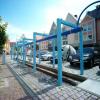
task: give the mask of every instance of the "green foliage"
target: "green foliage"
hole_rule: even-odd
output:
[[[6,43],[6,42],[8,38],[7,34],[6,33],[6,29],[8,24],[7,23],[3,23],[1,16],[0,17],[0,50],[1,52],[3,48],[5,43]]]

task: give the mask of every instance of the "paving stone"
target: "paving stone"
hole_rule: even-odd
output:
[[[56,97],[55,95],[51,95],[50,98],[52,100],[58,100],[56,99],[60,96]]]
[[[60,96],[59,99],[61,100],[65,100],[65,97],[64,96]]]
[[[67,100],[75,100],[73,98],[69,97],[67,98],[65,99]]]
[[[6,65],[2,65],[1,69],[2,67],[2,76],[0,72],[0,77],[4,79],[7,78],[8,82],[8,86],[6,87],[4,87],[0,88],[0,100],[15,100],[26,97],[27,95],[24,90],[23,90],[21,86],[18,82],[14,77],[14,76],[11,72]],[[31,98],[32,97],[28,96],[30,99],[31,100]]]
[[[89,99],[85,99],[81,97],[75,100],[87,100]]]
[[[46,100],[50,100],[50,98],[51,97],[47,96],[43,98]]]
[[[66,93],[65,93],[62,95],[66,98],[70,96]]]
[[[59,97],[59,94],[57,93],[53,94],[57,97]]]
[[[57,82],[56,84],[57,81],[51,77],[43,74],[43,73],[37,71],[33,74],[27,73],[28,71],[26,67],[24,71],[23,69],[25,68],[21,69],[23,70],[22,73],[24,72],[25,75],[22,76],[27,78],[25,78],[28,82],[29,80],[30,86],[32,83],[33,91],[37,93],[38,97],[42,100],[76,100],[74,99],[79,100],[83,100],[87,99],[88,100],[87,98],[92,98],[92,99],[97,97],[98,99],[98,97],[79,88],[77,87],[75,87],[65,83],[61,84],[63,85],[58,87],[56,86]],[[96,75],[94,74],[92,74],[89,76],[96,77]],[[15,70],[18,71],[20,70],[17,70],[17,66]],[[91,96],[93,95],[93,97]],[[88,73],[89,75],[89,72]]]

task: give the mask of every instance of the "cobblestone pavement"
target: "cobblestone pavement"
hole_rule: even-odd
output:
[[[84,71],[84,75],[82,76],[84,76],[91,79],[95,79],[99,81],[100,81],[100,71],[99,66],[94,66],[94,67],[86,69],[85,67]],[[63,71],[65,71],[71,73],[80,75],[80,72],[79,65],[73,66],[69,66],[71,65],[67,62],[63,62],[62,67],[63,65]],[[51,61],[42,61],[41,64],[49,67],[53,67],[53,65],[49,62]],[[57,68],[57,64],[55,64],[55,68]],[[37,62],[38,64],[38,59]]]
[[[18,66],[15,62],[15,65],[13,61],[12,65],[10,62],[9,65],[13,70],[17,72],[18,75],[22,77],[22,78],[31,89],[33,90],[35,99],[33,100],[100,100],[100,96],[98,96],[94,94],[88,92],[84,90],[79,88],[80,87],[71,86],[70,84],[64,83],[63,82],[62,86],[57,86],[57,80],[51,77],[46,75],[41,72],[36,71],[36,72],[33,73],[31,68],[29,68],[26,66],[21,66],[23,65]]]
[[[95,79],[99,81],[100,81],[100,71],[99,66],[96,66],[95,64],[95,66],[91,68],[87,68],[88,66],[84,69],[84,75],[82,76],[84,76],[91,79]],[[64,61],[62,65],[63,67],[63,71],[64,71],[75,74],[80,75],[80,70],[79,67],[80,69],[79,65],[73,66],[71,66],[68,62]],[[50,61],[41,61],[41,64],[47,66],[48,67],[52,67],[53,69],[53,64],[50,63]],[[38,64],[39,62],[39,58],[36,58],[37,62]],[[55,64],[54,68],[58,68],[56,67],[59,65]],[[32,62],[34,60],[31,60],[31,64]],[[28,58],[27,59],[28,61]]]
[[[32,98],[26,94],[21,86],[10,71],[6,65],[1,65],[0,63],[0,100],[32,100]]]

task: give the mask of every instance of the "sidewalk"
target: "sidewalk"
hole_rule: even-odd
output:
[[[96,100],[100,100],[100,96],[99,96],[88,91],[82,89],[76,86],[73,86],[67,83],[65,83],[63,82],[62,86],[57,86],[57,80],[54,78],[50,76],[44,74],[44,73],[37,71],[33,73],[32,69],[26,66],[20,65],[19,65],[14,61],[10,61],[10,59],[11,58],[7,57],[7,65],[9,66],[4,65],[0,65],[0,100]],[[15,78],[15,77],[11,72],[9,69],[9,68],[15,73],[17,74],[14,74],[20,78],[20,79],[24,81],[26,85],[30,88],[32,95],[30,96],[29,96],[26,94],[21,86]],[[24,84],[23,83],[24,88],[26,88]],[[30,89],[27,89],[27,93],[28,91]],[[30,97],[32,96],[32,98]],[[34,99],[33,98],[34,96]]]
[[[0,63],[0,100],[32,100],[30,96],[27,95],[21,86],[15,78],[11,72],[6,65],[1,65]]]
[[[33,69],[31,69],[26,66],[17,65],[16,61],[15,63],[14,61],[13,64],[9,63],[9,68],[10,66],[12,70],[13,68],[13,71],[17,73],[17,74],[21,79],[25,81],[25,82],[30,88],[33,92],[34,94],[32,95],[36,96],[36,99],[33,100],[100,100],[100,96],[94,95],[96,94],[91,93],[88,91],[82,89],[76,86],[76,87],[69,84],[63,82],[62,86],[57,86],[57,80],[52,77],[49,76],[37,71],[33,73],[32,70]]]

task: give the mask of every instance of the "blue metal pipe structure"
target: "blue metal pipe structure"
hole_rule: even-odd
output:
[[[23,56],[23,65],[25,65],[25,39],[23,37],[23,54],[22,52]]]
[[[58,84],[59,86],[62,85],[62,40],[61,36],[68,35],[74,33],[76,33],[83,30],[82,29],[81,27],[76,27],[78,26],[71,24],[73,23],[65,22],[65,21],[61,19],[57,19],[57,35],[54,35],[50,36],[39,33],[34,32],[33,37],[33,41],[28,43],[26,43],[25,39],[23,39],[23,64],[25,64],[25,45],[33,44],[33,49],[34,47],[33,52],[33,71],[37,70],[36,69],[36,43],[48,40],[57,38],[57,42],[58,56]],[[61,30],[61,24],[62,24],[72,27],[73,29],[66,31],[62,33]],[[43,39],[37,40],[36,40],[36,35],[44,36],[48,36]],[[82,47],[82,34],[81,32],[80,39],[80,50],[82,51],[83,50]],[[83,67],[82,61],[83,57],[82,59],[83,54],[81,54],[81,68],[80,66],[81,70],[81,74],[83,74],[83,73],[82,70],[83,72],[83,68],[82,65]],[[22,44],[19,44],[21,45],[17,45],[20,46],[22,45]],[[54,53],[53,51],[53,55],[54,57]]]
[[[37,70],[36,69],[36,37],[37,35],[42,36],[49,36],[47,34],[34,32],[33,35],[33,48],[34,46],[33,53],[33,71]],[[41,57],[40,52],[40,46],[39,49],[39,64],[40,62],[40,55]]]
[[[66,36],[73,33],[76,33],[82,30],[82,27],[77,27],[71,30],[66,31],[61,34],[61,36]],[[40,42],[52,39],[57,38],[57,35],[51,35],[43,39],[41,39],[36,41],[37,43]]]
[[[64,19],[59,19],[63,25],[70,26],[68,27],[76,28],[77,26],[76,25],[71,23],[67,21],[62,20]]]
[[[82,27],[77,27],[71,30],[66,31],[61,34],[61,36],[66,36],[70,34],[70,33],[73,34],[71,33],[76,33],[82,30]],[[53,39],[58,37],[56,36],[58,35],[49,35],[51,36],[45,35],[48,36],[44,38],[39,40],[36,40],[37,43],[40,42]],[[32,42],[25,43],[25,45],[29,45],[33,44],[33,40]],[[23,45],[21,44],[17,45],[20,47]],[[36,32],[35,31],[35,33],[36,33]]]
[[[12,59],[14,60],[14,53],[15,55],[14,50],[14,45],[12,48],[12,55],[13,55]]]
[[[52,39],[57,38],[57,39],[58,44],[57,42],[58,46],[57,44],[58,51],[58,85],[61,85],[62,83],[62,49],[61,51],[62,45],[61,47],[62,43],[61,40],[61,36],[68,35],[69,34],[76,33],[83,30],[82,29],[81,27],[76,27],[76,26],[69,23],[67,24],[69,25],[67,25],[66,21],[65,24],[63,23],[65,22],[61,19],[57,19],[57,35],[54,35],[43,38],[45,39],[36,40],[36,36],[37,34],[38,33],[34,32],[33,37],[33,42],[27,43],[22,46],[26,45],[33,44],[33,49],[34,47],[33,52],[33,71],[37,70],[36,69],[36,43],[41,42],[43,41]],[[61,30],[61,24],[62,24],[69,26],[73,28],[74,29],[72,29],[68,31],[66,31],[62,33]],[[40,35],[39,33],[38,35]],[[24,62],[24,59],[23,60]],[[81,68],[82,70],[82,67]]]
[[[33,72],[36,71],[36,32],[34,32],[33,35],[33,49],[34,47],[33,52]]]
[[[29,41],[33,41],[33,39],[30,39],[26,38],[24,39],[28,41],[29,39]]]
[[[12,48],[11,46],[10,53],[11,59],[11,61],[13,57],[12,54]]]
[[[48,34],[44,33],[46,34],[42,33],[39,33],[35,32],[36,35],[41,36],[48,36]]]
[[[53,38],[52,42],[53,52],[52,56],[53,54],[53,69],[55,66],[55,40]]]
[[[82,30],[79,35],[80,39],[80,75],[83,75],[84,73],[84,68],[83,55],[83,37]]]
[[[16,44],[16,56],[17,54],[16,60],[18,64],[18,41]]]
[[[62,44],[61,31],[61,19],[57,19],[57,43],[58,57],[58,84],[59,86],[62,85],[62,52],[61,47],[62,49]]]
[[[68,24],[64,21],[61,19],[57,19],[57,42],[58,56],[58,84],[59,86],[62,85],[62,52],[61,47],[62,49],[61,45],[62,45],[61,37],[61,24],[63,24],[67,26],[69,26],[73,28],[75,29],[69,30],[71,31],[63,32],[62,34],[65,35],[71,34],[74,33],[81,31],[82,31],[82,28],[76,27],[75,25],[75,27],[68,23]],[[83,71],[83,60],[82,56],[83,58],[83,53],[81,52],[82,53],[81,56],[81,67],[80,65],[81,73],[79,74],[84,74],[82,73]],[[80,42],[80,48],[83,52],[83,43],[82,45],[83,41],[83,38],[81,33],[80,38],[81,39],[82,39]],[[74,31],[74,32],[73,33],[73,31]]]
[[[84,73],[84,68],[83,55],[83,35],[81,31],[79,35],[80,39],[80,74],[83,75]],[[92,3],[85,7],[81,13],[80,14],[78,18],[77,25],[78,27],[79,25],[80,19],[85,10],[91,6],[95,4],[100,2],[100,0],[96,1]]]
[[[40,44],[39,46],[39,65],[41,62],[41,55],[40,48]]]
[[[22,50],[22,46],[21,49],[21,53],[20,51],[21,61],[22,59],[22,54],[23,56]]]
[[[65,22],[65,21],[61,19],[57,19],[57,35],[53,35],[43,38],[45,39],[36,40],[36,34],[39,35],[44,36],[48,36],[46,35],[42,35],[44,34],[34,32],[33,36],[33,40],[32,42],[24,43],[23,47],[26,45],[33,44],[34,49],[33,50],[33,59],[34,57],[33,61],[34,65],[33,63],[33,69],[36,70],[36,43],[52,39],[57,38],[57,42],[58,56],[58,85],[62,85],[62,49],[61,51],[62,46],[60,45],[62,45],[61,36],[68,35],[74,33],[80,32],[79,37],[80,35],[80,74],[82,75],[84,74],[84,70],[83,55],[83,35],[81,31],[82,31],[82,27],[79,27],[79,22],[82,15],[86,9],[92,5],[100,2],[100,0],[98,1],[96,1],[92,3],[89,5],[84,9],[83,10],[79,16],[77,23],[77,25],[71,24],[73,23]],[[66,31],[62,33],[61,30],[61,24],[65,24],[64,25],[72,27],[74,29],[72,29],[68,31]],[[54,55],[54,49],[53,51],[53,57]],[[18,45],[21,46],[22,46],[22,44]],[[26,40],[28,40],[27,38]]]

